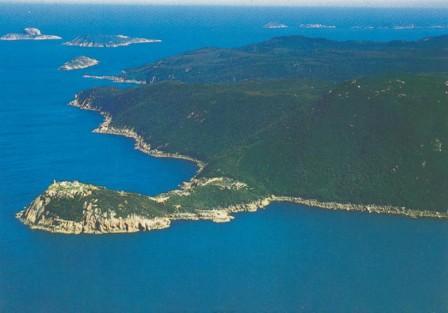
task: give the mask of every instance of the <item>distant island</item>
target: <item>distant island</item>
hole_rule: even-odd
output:
[[[288,28],[288,25],[276,22],[270,22],[266,24],[263,27],[267,29],[283,29]]]
[[[379,26],[367,25],[360,25],[352,26],[351,29],[358,30],[374,30],[378,29],[383,30],[389,29],[398,30],[404,30],[425,29],[447,29],[448,25],[444,24],[424,25],[406,24],[403,24],[399,25],[383,25]]]
[[[99,61],[95,59],[88,57],[84,56],[80,56],[64,63],[63,65],[59,67],[59,70],[66,71],[76,70],[88,68],[96,65],[99,64]]]
[[[448,218],[448,148],[448,123],[448,63],[441,61],[448,46],[448,36],[426,38],[418,41],[368,42],[342,42],[293,36],[287,36],[235,49],[206,48],[165,59],[126,72],[124,78],[145,80],[147,84],[134,88],[97,88],[80,92],[70,104],[81,109],[97,111],[103,115],[104,121],[95,131],[99,133],[124,136],[134,140],[136,149],[153,156],[185,159],[195,163],[198,169],[196,176],[175,190],[151,197],[77,182],[55,182],[16,216],[31,228],[62,233],[113,233],[143,231],[168,227],[173,220],[211,220],[217,222],[230,221],[235,212],[253,212],[273,202],[288,202],[329,209],[432,218]]]
[[[162,41],[158,39],[136,38],[131,37],[124,35],[104,35],[92,36],[88,35],[86,36],[79,36],[71,40],[64,43],[64,45],[69,46],[73,46],[95,48],[112,48],[132,45],[133,44],[138,44],[159,43]]]
[[[335,25],[331,25],[317,24],[303,24],[299,25],[300,28],[311,29],[335,29],[336,27]]]
[[[21,33],[9,33],[2,36],[0,36],[0,40],[9,41],[30,40],[58,40],[62,39],[62,37],[54,35],[50,35],[42,34],[42,33],[38,28],[28,27],[30,28],[25,28],[23,32]]]

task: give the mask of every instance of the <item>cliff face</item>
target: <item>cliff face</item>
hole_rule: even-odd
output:
[[[51,232],[76,234],[85,233],[113,233],[134,232],[143,230],[147,231],[150,230],[166,228],[171,224],[168,218],[159,217],[149,218],[132,214],[123,218],[116,217],[113,211],[106,208],[100,208],[91,195],[100,188],[91,185],[87,185],[76,182],[61,182],[52,184],[45,192],[34,200],[29,207],[17,214],[17,217],[24,223],[34,229],[46,230]],[[68,200],[73,202],[75,206],[74,210],[81,210],[81,218],[70,218],[64,215],[62,210],[67,209],[57,206],[62,205],[61,200]],[[57,213],[59,209],[62,213]]]
[[[165,218],[157,217],[149,219],[138,215],[132,215],[125,218],[119,218],[101,214],[101,211],[93,207],[92,203],[86,203],[83,209],[83,218],[79,221],[68,220],[60,217],[48,214],[46,206],[52,199],[44,195],[35,199],[31,205],[25,210],[18,213],[17,216],[23,223],[34,229],[43,230],[56,233],[79,234],[84,233],[91,234],[114,233],[122,233],[153,230],[166,228],[170,226],[170,218]]]

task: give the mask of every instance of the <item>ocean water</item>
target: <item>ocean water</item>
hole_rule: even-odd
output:
[[[98,114],[79,110],[66,105],[78,90],[111,83],[82,79],[82,74],[113,74],[124,68],[140,65],[173,54],[205,46],[233,47],[281,35],[300,34],[343,40],[410,40],[432,35],[448,34],[448,10],[397,10],[188,7],[177,8],[163,7],[0,4],[0,33],[14,32],[28,26],[39,27],[44,33],[61,35],[66,39],[85,34],[123,34],[163,39],[163,43],[112,49],[91,49],[61,46],[59,42],[0,42],[0,312],[84,313],[144,312],[248,312],[400,313],[448,313],[448,222],[432,220],[413,220],[408,218],[328,211],[300,206],[277,204],[257,213],[239,215],[232,223],[218,224],[207,222],[177,222],[169,229],[155,232],[120,235],[86,236],[70,236],[31,231],[13,216],[49,185],[54,180],[75,179],[116,189],[154,194],[172,189],[195,173],[194,165],[184,161],[152,158],[135,151],[132,142],[124,138],[90,133],[102,121]],[[59,73],[56,68],[68,59],[80,55],[95,57],[102,61],[99,66],[81,71]],[[279,30],[264,29],[262,25],[271,21],[286,23],[291,28]],[[330,29],[299,29],[300,24],[335,25]]]

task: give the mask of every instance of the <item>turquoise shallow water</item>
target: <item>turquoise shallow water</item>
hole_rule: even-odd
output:
[[[302,34],[338,39],[414,39],[429,35],[448,33],[448,29],[431,27],[445,25],[448,11],[386,10],[201,8],[0,5],[0,33],[17,31],[27,26],[35,26],[50,34],[59,34],[68,39],[81,34],[124,34],[160,38],[163,44],[133,46],[125,48],[96,50],[61,46],[59,42],[0,42],[0,274],[0,312],[297,312],[448,312],[448,226],[446,222],[328,211],[279,203],[255,214],[239,214],[233,223],[177,222],[169,230],[126,235],[70,236],[31,231],[16,220],[13,215],[45,189],[52,180],[76,179],[113,188],[152,194],[169,190],[193,175],[195,169],[192,164],[177,160],[151,158],[134,150],[132,142],[124,138],[90,133],[102,119],[96,113],[81,111],[66,105],[78,90],[108,83],[81,79],[81,73],[108,74],[166,56],[204,46],[236,46],[283,34]],[[82,53],[101,60],[99,67],[80,72],[62,73],[55,69],[65,61]],[[266,30],[260,26],[272,20],[291,24],[288,30]],[[337,29],[305,30],[295,26],[309,23],[336,25]],[[411,24],[418,26],[411,30],[398,30],[393,27]],[[377,25],[376,30],[359,30],[351,27]]]

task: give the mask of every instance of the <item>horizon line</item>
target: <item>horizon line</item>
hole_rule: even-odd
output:
[[[330,8],[363,9],[448,9],[448,3],[443,5],[441,4],[417,5],[393,4],[395,5],[369,4],[350,5],[341,3],[339,4],[331,4],[317,3],[309,4],[271,3],[241,3],[237,4],[233,3],[198,3],[194,2],[186,3],[166,3],[150,2],[143,0],[139,0],[131,2],[124,0],[114,1],[108,0],[88,1],[68,0],[64,1],[52,0],[0,0],[0,4],[19,4],[52,5],[102,5],[137,6],[153,6],[176,7],[232,7],[275,8]]]

